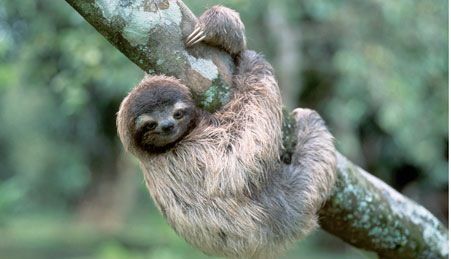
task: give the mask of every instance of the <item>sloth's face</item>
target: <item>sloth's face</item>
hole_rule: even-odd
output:
[[[150,152],[155,152],[160,151],[174,144],[186,135],[192,126],[194,115],[194,108],[192,104],[184,101],[178,101],[174,103],[168,103],[153,110],[145,111],[135,119],[135,138],[138,144],[144,149]]]

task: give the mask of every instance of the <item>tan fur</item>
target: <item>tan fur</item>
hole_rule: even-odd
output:
[[[214,46],[218,46],[222,48],[233,55],[237,54],[241,51],[246,48],[245,29],[238,12],[222,6],[216,5],[206,11],[199,17],[198,26],[205,31],[205,37],[204,42]]]
[[[158,208],[176,232],[191,244],[208,254],[239,258],[273,258],[285,249],[288,245],[310,233],[317,225],[316,213],[331,191],[335,178],[335,152],[332,137],[317,114],[308,110],[295,110],[295,117],[298,122],[298,143],[290,165],[285,165],[280,161],[281,133],[282,118],[280,93],[271,67],[262,57],[251,51],[241,52],[237,74],[234,79],[233,99],[215,114],[202,113],[195,128],[166,153],[154,154],[138,148],[133,141],[133,119],[129,110],[134,99],[146,86],[163,82],[170,82],[188,95],[187,88],[175,79],[162,76],[146,78],[122,101],[117,120],[118,132],[124,147],[139,159],[148,189]]]

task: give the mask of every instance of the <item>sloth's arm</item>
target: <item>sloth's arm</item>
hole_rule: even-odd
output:
[[[222,128],[227,130],[221,141],[223,146],[217,149],[226,151],[222,155],[227,166],[218,176],[214,177],[208,185],[212,193],[231,194],[235,196],[254,194],[263,187],[272,173],[280,169],[277,162],[281,143],[281,124],[282,118],[280,92],[273,75],[273,71],[269,63],[265,61],[263,57],[253,51],[242,51],[237,61],[238,65],[237,72],[234,78],[234,90],[231,100],[216,114]]]
[[[246,48],[245,28],[240,18],[239,13],[231,9],[221,6],[215,6],[206,11],[201,15],[193,32],[186,38],[186,45],[189,47],[201,41],[205,42],[208,44],[222,48],[231,54],[236,55]]]
[[[262,56],[253,51],[245,50],[245,40],[244,27],[237,12],[218,5],[206,11],[200,18],[196,27],[191,35],[187,39],[187,47],[202,41],[224,49],[234,56],[237,67],[233,81],[233,91],[231,99],[219,112],[214,114],[225,133],[221,138],[221,142],[216,148],[225,162],[226,167],[215,170],[206,179],[208,190],[212,195],[247,195],[261,188],[267,180],[270,173],[278,169],[278,161],[281,136],[281,123],[282,119],[280,94],[272,67]]]

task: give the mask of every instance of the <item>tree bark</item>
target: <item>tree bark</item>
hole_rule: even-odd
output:
[[[229,101],[231,78],[234,67],[231,57],[224,51],[202,44],[186,50],[183,40],[194,28],[196,17],[180,0],[65,0],[74,8],[97,30],[132,61],[148,73],[158,73],[175,76],[190,87],[199,105],[209,111],[215,111]],[[338,179],[334,192],[319,213],[321,227],[332,234],[357,247],[373,251],[383,258],[448,258],[448,231],[431,213],[421,206],[403,196],[381,181],[353,164],[337,152],[337,168]],[[288,161],[296,140],[293,136],[294,120],[286,114],[284,124],[284,156]]]
[[[354,165],[341,154],[337,153],[337,171],[338,179],[335,190],[319,213],[321,227],[328,232],[357,247],[375,252],[382,258],[448,258],[448,230],[430,212],[420,205],[405,197],[383,182],[360,168]]]

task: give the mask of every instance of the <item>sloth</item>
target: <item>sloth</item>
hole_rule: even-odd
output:
[[[207,254],[235,258],[273,258],[280,254],[293,242],[304,237],[317,227],[317,212],[328,197],[334,184],[336,159],[333,138],[318,113],[307,109],[297,109],[292,112],[296,122],[296,134],[297,142],[290,165],[280,160],[282,141],[282,113],[280,92],[271,66],[261,55],[246,49],[244,27],[237,12],[225,7],[215,6],[201,16],[193,32],[186,40],[186,45],[191,46],[201,41],[223,49],[234,56],[237,68],[234,74],[231,100],[218,111],[209,113],[196,107],[189,89],[176,78],[162,75],[145,77],[128,95],[121,104],[117,118],[118,133],[125,148],[139,159],[147,187],[158,209],[175,231],[189,243]]]

